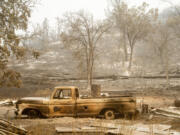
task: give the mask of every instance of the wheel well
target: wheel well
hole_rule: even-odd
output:
[[[33,110],[37,111],[41,116],[41,112],[37,109],[31,108],[27,108],[22,111],[22,115],[27,115],[27,113],[29,110]]]
[[[109,110],[113,110],[116,114],[118,111],[116,109],[112,108],[105,108],[101,110],[99,114],[102,115],[106,112],[105,111]]]

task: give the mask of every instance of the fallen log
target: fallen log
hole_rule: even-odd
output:
[[[0,132],[1,132],[6,135],[20,135],[15,133],[14,133],[7,130],[3,129],[0,128]]]
[[[147,125],[137,124],[136,127],[136,131],[147,133],[149,134],[152,133],[155,135],[157,134],[160,135],[166,135],[170,132],[168,130],[172,127],[169,125],[165,125],[159,124]]]
[[[157,112],[155,112],[155,114],[167,117],[176,119],[180,119],[180,117],[168,114],[161,113]]]
[[[105,123],[107,122],[100,123],[94,122],[90,124],[90,127],[99,127],[103,128],[114,129],[121,128],[122,126],[123,125],[112,123]]]
[[[120,133],[119,129],[104,129],[89,127],[76,128],[62,127],[56,127],[56,133],[63,133],[61,134],[66,133],[73,133],[84,134],[82,135],[87,134],[96,134],[100,135],[98,134],[102,135],[100,134],[106,135],[110,135],[108,134],[115,135],[125,135],[121,133]]]
[[[0,119],[0,131],[6,133],[4,134],[12,135],[10,134],[14,135],[18,134],[19,135],[26,135],[27,133],[28,132],[24,129],[16,126],[12,123],[6,120]]]
[[[165,135],[169,134],[169,129],[172,127],[169,125],[156,124],[150,125],[139,124],[129,125],[125,125],[112,123],[108,123],[104,122],[106,123],[93,123],[89,126],[80,127],[80,128],[62,127],[56,127],[56,132],[61,134],[66,133],[90,134],[101,134],[110,135],[108,134],[115,135],[130,135],[128,134],[137,135],[148,135],[151,133],[153,133],[155,135]]]
[[[0,135],[7,135],[7,134],[1,131],[0,130]]]
[[[156,135],[156,134],[161,135],[166,135],[168,134],[168,130],[172,127],[169,125],[155,124],[151,125],[139,124],[129,125],[125,125],[112,123],[108,123],[104,122],[106,123],[93,123],[89,125],[92,127],[96,127],[101,129],[101,128],[105,130],[105,131],[109,131],[109,133],[117,134],[120,133],[124,135],[130,134],[137,135],[149,135],[151,132],[151,128],[153,129],[153,133]]]
[[[173,108],[164,109],[160,108],[159,108],[155,110],[157,111],[155,112],[160,112],[170,114],[175,115],[180,117],[180,111]]]
[[[180,119],[180,111],[175,109],[176,108],[170,108],[166,109],[158,108],[159,109],[155,109],[154,112],[156,114],[168,117],[173,118]]]
[[[62,127],[56,127],[56,132],[59,133],[101,133],[101,130],[93,129],[84,129],[76,128]]]

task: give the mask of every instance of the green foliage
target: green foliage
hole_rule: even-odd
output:
[[[0,87],[7,86],[15,86],[20,87],[21,82],[20,79],[21,78],[20,74],[14,71],[7,68],[8,59],[10,56],[14,56],[18,59],[23,57],[26,53],[26,49],[21,45],[20,44],[20,37],[16,34],[18,29],[19,30],[26,30],[27,28],[28,23],[28,19],[30,16],[31,10],[33,6],[33,2],[30,0],[1,0],[0,3]]]

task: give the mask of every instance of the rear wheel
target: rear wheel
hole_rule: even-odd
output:
[[[39,112],[36,110],[30,109],[32,110],[28,110],[27,114],[29,119],[30,117],[31,119],[34,118],[39,118],[40,116]]]
[[[110,120],[116,119],[115,118],[115,114],[114,110],[106,110],[104,114],[105,118],[105,119]]]

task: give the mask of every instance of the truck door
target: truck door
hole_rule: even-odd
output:
[[[74,115],[75,105],[75,101],[72,97],[72,90],[70,89],[58,89],[54,95],[53,99],[51,100],[49,105],[50,109],[50,115],[55,116],[74,116],[75,114]]]

